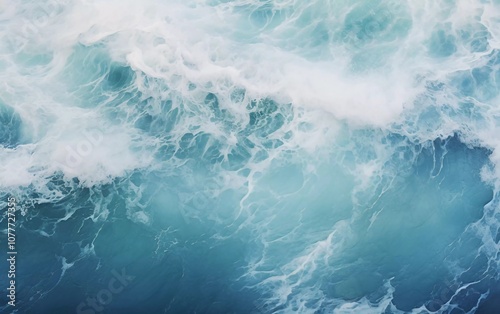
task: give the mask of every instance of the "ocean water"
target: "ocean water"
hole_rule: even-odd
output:
[[[0,4],[0,206],[7,209],[9,196],[16,198],[16,306],[8,305],[8,217],[5,209],[0,220],[2,313],[154,313],[452,313],[500,313],[500,2],[496,0],[303,0],[39,0],[2,0]]]

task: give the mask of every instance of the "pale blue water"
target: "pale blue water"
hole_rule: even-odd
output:
[[[17,307],[8,307],[5,295],[0,308],[3,313],[469,313],[500,313],[500,170],[500,95],[500,4],[496,1],[277,1],[14,1],[0,2],[0,152],[0,192],[4,209],[11,194],[18,199],[17,246]],[[3,290],[8,265],[5,261],[7,216],[3,216],[0,273]]]

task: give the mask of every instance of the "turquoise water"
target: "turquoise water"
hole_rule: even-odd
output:
[[[17,215],[17,303],[15,309],[2,303],[1,312],[26,313],[494,313],[500,309],[499,153],[500,115],[498,108],[500,75],[499,38],[500,6],[494,1],[212,1],[120,1],[10,1],[0,4],[0,31],[4,39],[0,45],[0,189],[2,207],[7,207],[7,196],[15,196],[19,203]],[[2,217],[2,239],[7,239],[7,214]],[[7,274],[8,263],[0,263],[0,274]]]

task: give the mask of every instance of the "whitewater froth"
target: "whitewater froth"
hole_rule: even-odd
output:
[[[107,307],[112,312],[146,303],[148,312],[171,312],[370,313],[487,312],[498,293],[499,247],[498,195],[500,180],[498,85],[500,75],[498,2],[490,1],[163,1],[7,1],[1,6],[0,87],[0,185],[2,196],[12,192],[27,203],[20,239],[35,253],[23,267],[52,275],[41,279],[23,278],[28,289],[19,291],[24,310],[73,310],[86,296],[100,292],[100,284],[112,269],[124,267],[142,279],[134,282]]]

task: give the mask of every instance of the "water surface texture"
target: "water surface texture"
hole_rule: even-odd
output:
[[[17,222],[16,307],[7,305],[7,213],[0,219],[2,313],[64,314],[69,313],[213,313],[415,313],[500,313],[500,2],[496,0],[109,0],[5,0],[0,3],[0,206],[6,209],[8,196],[18,200]]]

